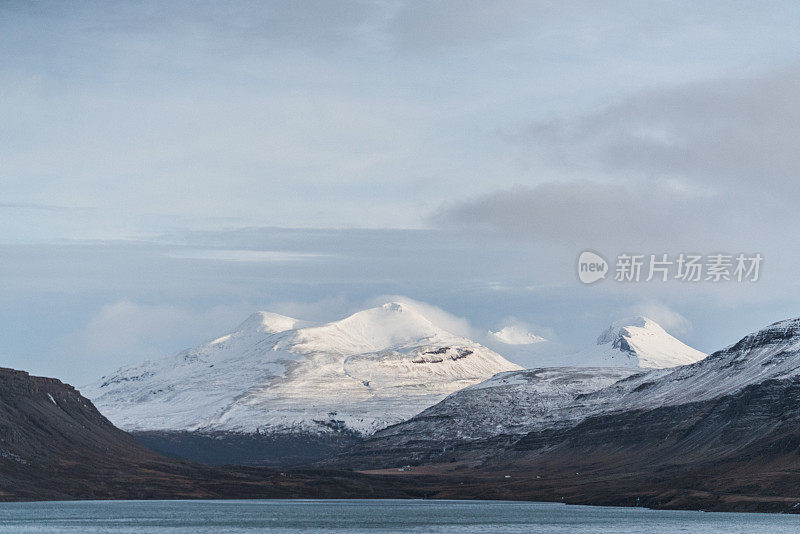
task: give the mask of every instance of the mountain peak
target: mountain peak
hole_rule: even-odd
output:
[[[632,364],[641,368],[664,368],[690,364],[705,358],[706,354],[686,345],[668,333],[657,322],[642,316],[634,316],[616,321],[597,338],[598,348],[605,348],[607,358],[616,363],[627,356],[627,366]]]
[[[437,341],[454,340],[457,336],[437,326],[415,308],[407,303],[390,302],[379,306],[357,312],[343,319],[319,326],[299,330],[297,335],[295,349],[301,352],[317,352],[329,350],[343,351],[353,353],[370,352]]]
[[[800,318],[793,318],[780,321],[771,324],[751,335],[754,336],[761,336],[768,335],[775,339],[780,339],[785,340],[800,337]]]
[[[690,364],[705,358],[706,354],[686,345],[668,333],[653,320],[642,316],[633,316],[613,322],[597,339],[597,345],[575,354],[579,365],[650,368],[666,368]]]
[[[744,351],[767,346],[779,344],[794,343],[800,344],[800,318],[788,319],[776,322],[746,336],[733,345],[719,352],[724,354],[736,351]]]
[[[601,345],[605,344],[618,342],[620,338],[630,334],[629,328],[634,328],[647,329],[655,331],[664,331],[663,328],[654,321],[643,316],[633,316],[621,319],[613,322],[597,339],[597,345]]]

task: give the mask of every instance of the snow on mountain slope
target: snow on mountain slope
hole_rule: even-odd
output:
[[[376,434],[379,439],[391,436],[400,441],[471,441],[499,435],[525,434],[533,429],[551,425],[568,424],[612,406],[618,406],[624,394],[645,382],[666,375],[675,366],[700,360],[704,354],[687,346],[671,336],[654,322],[643,317],[635,317],[615,322],[598,337],[597,346],[574,354],[558,357],[565,366],[540,368],[504,373],[455,393],[406,422],[383,430]],[[519,356],[514,351],[508,351],[509,355]]]
[[[452,394],[442,401],[407,421],[380,431],[377,435],[381,437],[395,436],[402,439],[420,439],[446,442],[480,440],[503,434],[526,434],[534,422],[552,419],[561,407],[576,404],[576,398],[609,386],[640,371],[629,368],[594,368],[558,367],[506,372]]]
[[[597,345],[566,357],[566,359],[578,365],[621,367],[633,367],[647,369],[658,369],[690,364],[706,358],[705,354],[686,345],[669,334],[655,322],[644,317],[638,316],[615,322],[597,338]]]
[[[126,430],[187,430],[253,432],[318,433],[341,431],[365,434],[409,418],[457,390],[486,379],[499,372],[521,369],[496,353],[472,341],[439,328],[409,304],[388,303],[332,323],[314,326],[283,316],[260,312],[249,317],[235,332],[171,356],[126,367],[82,389],[108,419]]]

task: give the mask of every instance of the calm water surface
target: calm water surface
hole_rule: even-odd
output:
[[[197,533],[213,532],[248,533],[263,531],[292,533],[305,532],[339,533],[412,532],[428,533],[445,532],[474,533],[596,533],[600,532],[657,534],[665,532],[708,533],[737,533],[800,532],[800,516],[756,514],[713,513],[577,506],[552,503],[530,503],[486,501],[342,500],[234,500],[228,501],[101,501],[26,503],[0,503],[0,532],[16,533],[23,532],[51,533],[62,532]]]

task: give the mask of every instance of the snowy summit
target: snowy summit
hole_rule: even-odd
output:
[[[625,367],[634,367],[646,369],[659,369],[691,364],[703,359],[706,354],[688,346],[672,336],[653,320],[640,316],[636,316],[612,323],[597,339],[597,345],[575,354],[571,357],[586,366]]]

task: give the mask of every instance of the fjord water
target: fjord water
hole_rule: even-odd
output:
[[[606,532],[627,533],[682,532],[703,534],[714,533],[788,532],[800,530],[800,516],[760,514],[713,513],[685,511],[656,511],[638,508],[571,506],[555,503],[490,501],[376,500],[232,500],[228,501],[85,501],[0,504],[0,532],[25,532],[46,533],[65,532],[188,533],[221,532],[233,533],[266,531],[289,533],[309,532],[368,533],[385,532],[536,533],[595,533]]]

